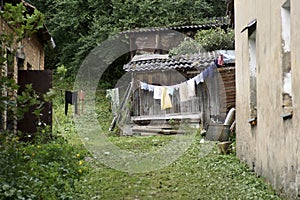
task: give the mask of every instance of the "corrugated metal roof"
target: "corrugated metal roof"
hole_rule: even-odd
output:
[[[221,50],[219,51],[207,52],[201,53],[184,55],[169,57],[162,57],[161,55],[157,55],[157,57],[153,54],[148,57],[144,55],[144,56],[137,58],[134,57],[132,61],[125,65],[124,65],[123,69],[128,72],[139,71],[146,71],[167,70],[185,68],[194,68],[199,69],[208,67],[218,56],[219,54],[223,54],[224,58],[224,63],[235,63],[235,55],[234,51],[229,51]]]

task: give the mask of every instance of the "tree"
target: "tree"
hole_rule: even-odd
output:
[[[37,6],[40,10],[46,14],[46,22],[49,29],[56,42],[57,46],[55,53],[47,51],[46,56],[46,67],[50,68],[54,68],[63,64],[68,70],[67,76],[74,76],[82,61],[93,48],[109,37],[121,31],[130,29],[146,27],[162,27],[185,25],[198,24],[202,23],[204,18],[224,16],[226,11],[226,7],[225,2],[221,1],[203,0],[173,0],[169,1],[163,0],[147,0],[143,1],[133,0],[101,0],[97,1],[91,0],[46,0],[42,1],[34,0],[30,2]]]

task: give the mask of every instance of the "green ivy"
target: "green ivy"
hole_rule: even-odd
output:
[[[43,28],[44,24],[44,15],[40,12],[36,8],[32,14],[26,13],[26,8],[23,3],[18,3],[20,4],[13,5],[9,3],[5,3],[4,6],[4,11],[1,11],[1,15],[7,23],[13,30],[17,37],[15,38],[18,41],[25,37],[30,35],[35,32],[39,29]]]

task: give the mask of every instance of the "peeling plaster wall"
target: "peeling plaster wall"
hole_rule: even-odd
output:
[[[284,121],[282,117],[283,111],[282,107],[283,101],[282,94],[284,90],[283,75],[284,66],[283,65],[283,50],[286,44],[283,44],[282,27],[282,6],[287,0],[254,0],[250,1],[246,0],[235,0],[236,64],[236,77],[237,91],[236,96],[237,134],[237,156],[244,161],[258,174],[266,178],[274,187],[278,192],[284,192],[289,197],[293,199],[300,198],[300,154],[299,150],[300,142],[300,90],[298,89],[300,85],[300,49],[300,1],[296,0],[291,0],[291,32],[290,37],[291,41],[290,45],[291,55],[291,92],[293,97],[292,101],[293,117]],[[250,103],[249,40],[247,30],[242,33],[240,32],[252,19],[257,19],[256,38],[257,102],[257,126],[251,126],[248,122],[251,116],[250,109]]]

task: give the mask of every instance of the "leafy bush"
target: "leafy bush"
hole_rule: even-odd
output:
[[[11,134],[0,134],[0,142],[2,145],[0,148],[0,199],[63,199],[70,198],[74,192],[74,185],[77,180],[88,171],[89,167],[84,161],[84,157],[88,154],[83,148],[69,145],[64,139],[58,138],[47,143],[37,143],[30,145],[25,143],[19,142],[19,138]]]
[[[181,42],[179,46],[174,48],[170,50],[169,54],[172,55],[178,55],[191,54],[210,51],[219,50],[231,50],[235,48],[235,45],[234,30],[230,29],[226,31],[220,28],[216,28],[218,29],[202,30],[198,31],[196,35],[194,40],[190,38],[186,38],[183,42]]]
[[[191,54],[203,52],[205,49],[198,43],[190,38],[185,38],[185,40],[179,44],[179,46],[172,49],[169,52],[170,55],[180,55]]]
[[[220,49],[225,50],[231,50],[235,48],[235,45],[234,30],[230,29],[226,31],[220,28],[217,29],[203,30],[197,32],[196,36],[195,37],[195,41],[201,45],[203,49],[207,51],[220,50]]]

